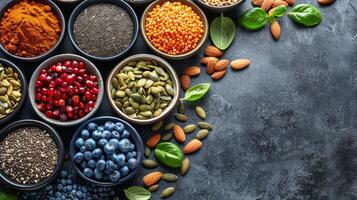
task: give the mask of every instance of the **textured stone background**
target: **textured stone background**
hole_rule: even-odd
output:
[[[224,200],[348,200],[357,199],[357,166],[356,105],[357,29],[357,0],[336,1],[332,6],[322,7],[318,5],[316,0],[297,0],[298,3],[307,2],[314,4],[322,11],[323,22],[315,28],[301,28],[286,17],[281,20],[282,30],[282,38],[276,43],[272,38],[268,28],[257,32],[249,32],[238,28],[236,40],[233,45],[226,53],[227,58],[247,58],[253,61],[248,69],[240,72],[229,72],[223,80],[214,83],[211,91],[202,103],[208,111],[208,121],[215,125],[215,129],[204,142],[202,151],[190,156],[192,164],[189,174],[174,184],[161,184],[161,189],[165,185],[176,185],[177,191],[171,199]],[[198,64],[201,54],[191,59],[172,63],[179,73],[183,67]],[[32,73],[39,63],[29,64],[16,62],[25,72],[29,81]],[[130,54],[150,52],[140,37]],[[104,78],[116,63],[96,63]],[[28,118],[37,118],[27,102],[25,109],[17,119]],[[67,144],[76,128],[63,129],[57,127]],[[67,36],[65,42],[57,53],[73,52]],[[105,102],[96,116],[114,114]],[[211,81],[210,77],[203,73],[192,81],[196,83]],[[248,0],[231,17],[236,17],[251,6]],[[68,21],[72,7],[61,6]],[[128,185],[138,183],[146,170],[142,170],[137,178],[131,181]],[[209,18],[214,18],[215,14],[208,14]],[[141,15],[142,9],[137,9],[137,13]],[[159,199],[156,193],[152,199]],[[0,5],[8,1],[1,0]]]

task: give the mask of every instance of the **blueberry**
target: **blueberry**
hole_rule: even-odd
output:
[[[114,131],[111,132],[111,138],[115,139],[120,140],[120,133],[119,132],[114,130]]]
[[[137,152],[136,151],[132,151],[132,155],[134,159],[137,155]]]
[[[105,155],[102,155],[102,157],[101,155],[99,159],[102,160],[106,160],[106,159]]]
[[[110,143],[106,145],[105,144],[104,151],[105,153],[109,154],[113,154],[115,150],[114,146],[112,146],[114,145]]]
[[[68,176],[68,172],[67,172],[63,170],[60,172],[60,177],[62,178],[66,178]]]
[[[84,153],[86,150],[85,146],[83,146],[80,148],[80,152]]]
[[[89,123],[87,127],[87,128],[89,131],[93,131],[97,129],[97,124],[95,123]]]
[[[107,154],[107,160],[111,160],[115,162],[117,156],[118,155],[114,153],[112,154]]]
[[[128,175],[129,171],[130,171],[128,167],[126,165],[124,166],[120,169],[120,172],[123,177],[127,175]]]
[[[104,138],[108,140],[111,138],[111,132],[108,130],[104,130],[102,136]]]
[[[103,135],[101,131],[97,130],[95,130],[94,132],[93,130],[92,137],[94,140],[100,140],[101,139]]]
[[[72,185],[68,185],[70,186],[67,186],[67,190],[70,191],[73,189]]]
[[[79,148],[80,148],[84,145],[85,141],[83,138],[78,138],[75,142],[76,147]]]
[[[83,161],[80,165],[82,168],[83,169],[87,167],[87,162],[85,161]]]
[[[133,152],[128,152],[126,155],[127,159],[133,158],[132,153]]]
[[[129,151],[131,151],[135,150],[135,145],[131,143],[129,146]]]
[[[102,154],[102,150],[99,148],[97,148],[92,151],[92,156],[96,158],[99,158]]]
[[[61,193],[60,192],[56,192],[55,195],[56,199],[57,198],[61,196]]]
[[[83,129],[82,131],[81,129],[81,137],[84,139],[88,139],[90,137],[90,133],[87,129]]]
[[[72,180],[68,179],[66,181],[67,186],[68,185],[72,185]]]
[[[61,179],[61,183],[64,187],[66,184],[66,179]]]
[[[114,164],[114,170],[118,170],[119,168],[120,167],[116,164]]]
[[[92,169],[88,168],[85,168],[83,171],[83,173],[85,176],[90,178],[93,177],[93,173],[94,174]]]
[[[115,125],[113,122],[109,121],[105,123],[104,126],[106,130],[112,131]]]
[[[130,136],[130,133],[126,130],[124,130],[121,136],[121,138],[126,138],[127,140]]]
[[[81,191],[77,191],[76,194],[77,197],[80,198],[82,197],[82,192]]]
[[[125,160],[126,158],[123,154],[119,154],[116,158],[115,162],[120,166],[123,166],[125,164]]]
[[[91,138],[87,139],[85,142],[85,146],[86,150],[92,151],[96,146],[96,142]]]
[[[121,141],[120,139],[119,146],[119,150],[122,152],[128,152],[130,148],[131,142],[127,139],[122,139]]]
[[[99,126],[98,125],[97,130],[102,132],[103,131],[105,130],[104,126]]]
[[[124,126],[121,122],[117,122],[116,124],[115,122],[114,129],[114,130],[119,131],[117,132],[122,133],[124,130]]]
[[[62,184],[58,184],[57,187],[58,190],[62,190],[63,189],[63,185]]]
[[[112,174],[111,173],[109,177],[112,182],[115,182],[119,180],[121,176],[119,171],[115,170]]]
[[[133,170],[134,169],[135,169],[138,164],[137,160],[134,158],[130,158],[128,161],[128,165],[129,169]]]
[[[99,180],[101,180],[103,178],[103,174],[102,171],[97,168],[95,168],[94,171],[94,177]]]
[[[83,154],[85,159],[87,160],[91,160],[92,158],[92,152],[89,151],[85,151],[87,152],[83,152],[85,153]]]
[[[108,161],[106,161],[105,169],[107,172],[111,172],[114,171],[114,162],[110,160]]]
[[[110,143],[114,146],[115,149],[118,149],[119,147],[119,140],[115,139],[110,139],[109,142]]]
[[[90,168],[94,169],[96,166],[96,161],[92,159],[93,160],[89,160],[87,163],[87,166]]]
[[[76,163],[78,163],[82,162],[84,157],[83,153],[79,152],[75,154],[73,158]]]
[[[106,139],[103,138],[98,141],[98,146],[102,148],[104,148],[105,145],[109,143]]]

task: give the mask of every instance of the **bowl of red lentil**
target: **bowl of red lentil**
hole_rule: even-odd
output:
[[[242,0],[194,0],[202,7],[203,7],[209,11],[217,13],[221,13],[233,11],[235,9],[244,1]]]
[[[196,4],[191,1],[183,0],[175,0],[171,1],[167,0],[157,0],[149,5],[144,12],[141,19],[141,32],[145,42],[149,47],[153,51],[164,58],[178,60],[187,58],[193,56],[202,47],[208,36],[208,31],[209,27],[207,19],[204,13]]]
[[[0,11],[0,50],[6,55],[16,60],[27,62],[35,62],[43,59],[51,55],[61,44],[64,37],[66,24],[65,19],[59,7],[52,0],[40,0],[36,1],[22,0],[13,0],[6,4]]]

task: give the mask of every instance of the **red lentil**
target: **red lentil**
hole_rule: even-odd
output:
[[[152,11],[148,13],[145,24],[145,29],[147,37],[154,47],[163,52],[173,55],[178,55],[186,53],[194,49],[198,44],[203,36],[203,23],[201,19],[193,9],[189,6],[183,4],[179,2],[166,2],[162,5],[157,5]]]

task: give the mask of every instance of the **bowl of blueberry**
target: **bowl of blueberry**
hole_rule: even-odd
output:
[[[133,177],[137,172],[139,164],[142,162],[143,156],[143,142],[137,131],[128,123],[118,118],[106,116],[91,119],[83,124],[78,128],[71,141],[70,152],[71,161],[77,173],[85,180],[100,186],[113,186],[121,184]]]

